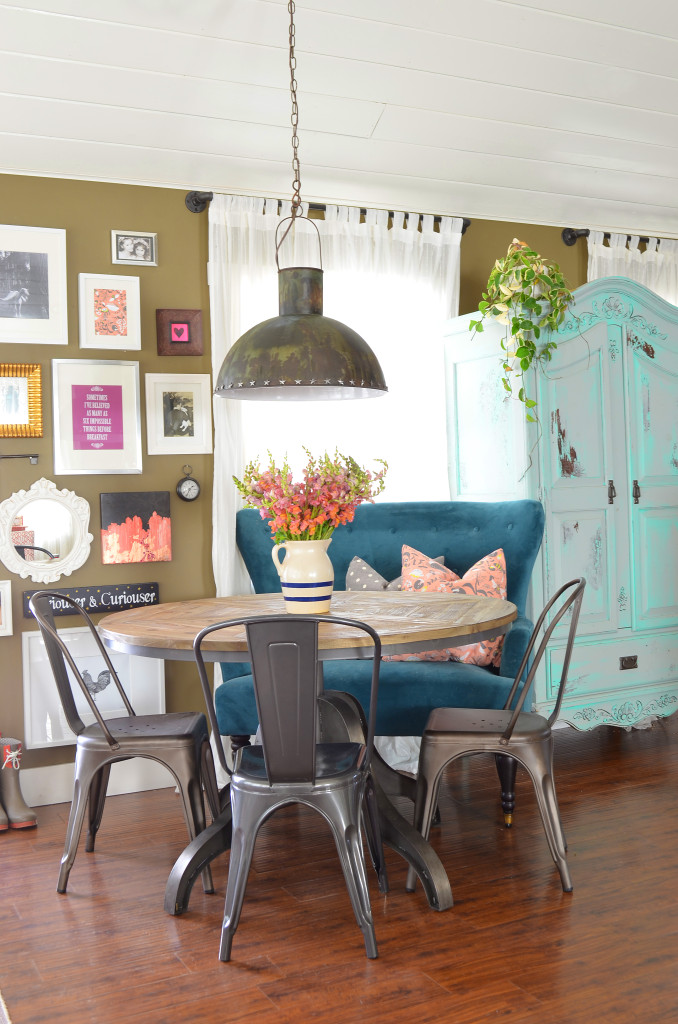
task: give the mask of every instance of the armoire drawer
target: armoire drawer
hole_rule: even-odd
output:
[[[565,700],[597,693],[622,693],[626,687],[635,688],[653,683],[678,679],[678,635],[668,633],[640,636],[631,633],[626,639],[578,641],[573,650],[565,693]],[[565,650],[565,646],[553,648],[547,652],[546,700],[554,700],[561,672]]]

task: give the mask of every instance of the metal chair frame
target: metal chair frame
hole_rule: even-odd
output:
[[[227,888],[219,954],[220,960],[230,961],[232,941],[238,925],[257,833],[264,820],[285,804],[302,803],[318,811],[330,825],[356,920],[364,936],[367,957],[378,956],[361,839],[361,818],[364,825],[371,858],[377,872],[380,892],[388,891],[375,792],[371,773],[381,652],[380,637],[367,623],[330,616],[287,614],[233,619],[205,627],[194,639],[194,653],[213,731],[220,734],[202,652],[203,640],[215,631],[245,625],[261,733],[261,744],[239,749],[233,771],[228,766],[222,749],[217,750],[221,765],[231,776],[232,837]],[[318,656],[318,626],[334,622],[366,632],[373,641],[371,697],[365,742],[322,742],[318,699],[322,692],[322,666]]]
[[[532,780],[544,829],[551,854],[560,874],[563,891],[570,892],[573,887],[566,858],[566,845],[557,801],[553,771],[553,744],[552,727],[558,717],[563,698],[586,581],[582,577],[562,585],[545,606],[538,619],[503,710],[456,708],[439,708],[432,711],[423,734],[420,752],[413,824],[428,839],[443,771],[449,763],[459,757],[481,753],[493,753],[499,758],[509,758],[525,767]],[[552,634],[568,611],[572,612],[556,700],[551,715],[547,719],[536,713],[523,711],[524,702]],[[416,876],[410,867],[405,888],[412,892],[416,883]],[[531,656],[547,617],[548,622],[536,654]],[[515,699],[530,658],[530,667],[519,697]],[[560,600],[560,607],[554,610]]]
[[[89,823],[85,849],[92,853],[103,814],[111,765],[116,762],[135,757],[150,758],[166,766],[176,781],[181,796],[183,812],[190,840],[205,828],[203,784],[213,817],[219,813],[219,794],[205,716],[202,712],[163,713],[143,716],[136,715],[107,652],[90,617],[71,597],[56,591],[40,591],[30,599],[29,606],[40,628],[66,719],[76,738],[74,789],[57,887],[58,893],[66,892],[70,872],[74,862],[86,810],[89,805]],[[125,717],[104,719],[72,655],[55,626],[50,597],[70,605],[87,625],[127,712]],[[95,719],[94,723],[85,726],[77,710],[67,666],[80,689]],[[202,874],[205,892],[214,892],[210,871],[207,867]]]

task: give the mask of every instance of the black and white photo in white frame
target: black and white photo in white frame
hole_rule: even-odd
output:
[[[66,267],[66,232],[62,229],[28,227],[13,225],[0,225],[0,342],[68,345]]]
[[[114,229],[111,234],[112,262],[116,264],[137,265],[157,266],[157,233],[141,231],[126,231]]]

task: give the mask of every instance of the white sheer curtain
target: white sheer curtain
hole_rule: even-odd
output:
[[[624,276],[644,285],[672,304],[678,305],[678,240],[650,238],[643,253],[639,249],[639,236],[611,233],[608,245],[604,245],[604,232],[591,230],[588,239],[588,270],[587,279],[591,281],[608,276]]]
[[[215,453],[213,561],[218,594],[241,593],[249,590],[249,580],[236,551],[234,539],[235,513],[241,502],[231,480],[253,456],[266,460],[269,449],[277,460],[287,454],[294,468],[304,463],[303,446],[315,454],[336,449],[371,467],[378,457],[390,463],[383,500],[432,500],[448,498],[446,426],[442,324],[458,312],[459,262],[462,220],[444,217],[437,232],[431,216],[410,217],[407,226],[403,214],[397,215],[390,230],[386,211],[368,210],[362,224],[358,208],[327,207],[324,221],[316,221],[322,240],[322,262],[324,270],[324,313],[349,325],[367,340],[382,365],[389,391],[387,396],[365,400],[324,402],[253,402],[215,398]],[[264,200],[215,194],[210,205],[209,269],[213,372],[215,379],[228,348],[251,326],[277,314],[277,276],[275,262],[275,232],[281,217],[289,216],[290,205]],[[318,265],[318,239],[311,225],[302,222],[280,248],[280,266]]]

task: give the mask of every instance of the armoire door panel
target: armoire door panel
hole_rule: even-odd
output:
[[[610,444],[605,442],[608,423],[605,417],[607,382],[604,360],[605,327],[601,325],[588,333],[599,335],[597,339],[587,339],[580,344],[572,343],[557,353],[548,369],[548,376],[540,381],[540,408],[548,411],[548,423],[543,424],[544,429],[549,431],[550,443],[545,454],[546,483],[553,491],[554,501],[557,492],[602,487],[609,477]]]
[[[579,635],[612,631],[629,620],[628,602],[621,608],[618,599],[615,544],[614,511],[606,508],[601,510],[581,511],[574,513],[552,513],[549,519],[550,533],[548,546],[547,583],[549,593],[553,593],[563,582],[582,575],[588,581],[580,615],[578,630]],[[556,636],[566,634],[570,622],[563,622],[556,631]]]
[[[621,571],[615,552],[627,540],[626,468],[622,445],[618,444],[618,431],[623,429],[623,414],[616,411],[623,383],[620,328],[599,322],[559,347],[540,386],[541,407],[549,418],[549,443],[541,446],[542,491],[546,515],[546,585],[547,597],[568,579],[581,574],[588,580],[578,630],[581,635],[613,631],[630,623],[630,605],[626,597],[630,589],[629,571]],[[561,635],[567,626],[558,627]]]
[[[656,629],[674,626],[678,623],[678,521],[675,508],[652,509],[634,508],[634,547],[637,551],[634,593],[634,629]]]
[[[633,625],[637,629],[653,629],[674,626],[678,620],[678,349],[670,346],[667,335],[659,330],[646,339],[629,325],[626,330],[626,362],[628,385],[628,415],[631,551],[634,579]]]

